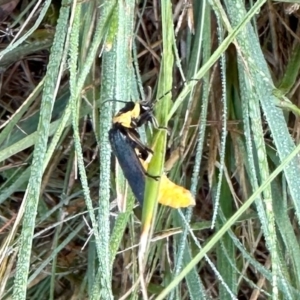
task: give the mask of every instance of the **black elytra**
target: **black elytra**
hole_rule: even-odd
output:
[[[122,133],[123,132],[113,125],[109,132],[109,139],[112,149],[126,178],[131,188],[134,195],[139,202],[142,207],[143,204],[144,195],[145,187],[145,170],[141,164],[133,146],[132,142],[127,135]]]

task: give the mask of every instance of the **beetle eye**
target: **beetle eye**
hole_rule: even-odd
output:
[[[151,110],[152,110],[152,105],[144,105],[146,106],[142,106],[142,109],[146,111]]]

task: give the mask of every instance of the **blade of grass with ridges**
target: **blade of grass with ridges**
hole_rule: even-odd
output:
[[[174,38],[171,3],[168,1],[161,1],[163,44],[162,60],[159,79],[158,95],[165,95],[157,105],[156,114],[159,125],[163,127],[167,127],[167,121],[166,117],[168,112],[171,94],[166,92],[170,91],[172,88],[172,72],[174,60],[172,49],[172,45]],[[146,284],[144,280],[144,272],[147,261],[147,254],[150,240],[153,230],[157,207],[157,199],[160,182],[147,178],[145,190],[145,200],[143,208],[142,223],[139,253],[139,264],[142,288],[144,298],[147,299],[147,291]],[[154,155],[149,165],[148,172],[155,175],[161,175],[163,171],[164,159],[166,147],[166,130],[159,130],[154,137]]]
[[[133,17],[134,5],[132,1],[126,3],[126,7],[121,4],[115,14],[116,22],[115,29],[117,53],[117,60],[116,79],[118,82],[116,90],[116,99],[130,100],[130,89],[132,86],[133,75],[132,77],[132,69],[130,66],[131,48],[128,48],[129,42],[132,37],[134,15]],[[133,208],[134,202],[131,191],[126,195],[127,184],[125,185],[124,177],[119,166],[118,167],[118,171],[115,178],[116,184],[120,187],[126,198],[126,211],[119,214],[116,220],[110,239],[110,254],[111,263],[112,265],[121,242]],[[119,111],[120,107],[123,103],[116,102],[116,111]],[[124,15],[124,10],[128,11],[128,15]],[[128,74],[125,77],[124,74]]]
[[[42,167],[46,152],[49,132],[51,113],[56,93],[56,86],[60,78],[60,67],[64,56],[65,44],[65,39],[67,32],[70,8],[63,2],[64,5],[61,8],[56,31],[52,48],[47,72],[44,85],[41,110],[38,131],[38,138],[35,146],[30,177],[26,195],[24,201],[26,205],[24,213],[23,226],[22,232],[15,278],[13,295],[14,299],[26,299],[27,282],[31,252],[32,240],[34,229],[38,202],[40,195],[40,190],[43,172]]]
[[[107,298],[112,300],[112,295],[107,293],[110,289],[110,279],[111,277],[109,259],[109,237],[110,233],[109,220],[110,181],[110,159],[111,155],[109,145],[108,136],[112,115],[112,106],[110,102],[108,102],[101,106],[101,112],[99,120],[99,135],[96,139],[101,146],[101,150],[99,154],[100,164],[99,202],[99,209],[98,222],[99,232],[101,236],[100,245],[102,249],[102,257],[99,262],[99,267],[93,283],[92,284],[92,293],[90,296],[91,299],[96,299],[103,298],[106,293]],[[101,103],[107,98],[113,98],[114,94],[115,72],[115,48],[110,51],[103,53],[102,60],[102,77],[101,94]],[[103,277],[108,275],[108,277]]]
[[[203,51],[203,60],[204,62],[208,60],[211,54],[211,22],[210,7],[205,1],[203,2],[194,3],[195,21],[195,34],[191,36],[191,47],[188,67],[187,70],[187,78],[193,78],[199,67],[199,61],[201,57],[201,51]],[[192,89],[187,102],[182,113],[186,115],[188,113],[187,118],[201,120],[200,125],[200,129],[193,172],[191,190],[191,192],[195,198],[197,188],[204,140],[206,128],[207,109],[209,89],[209,73],[206,73],[203,78],[204,82],[203,89],[203,102],[201,109],[200,116],[196,115],[194,110],[191,108],[196,100],[194,88]],[[187,208],[185,211],[185,221],[182,220],[182,214],[176,213],[175,212],[173,221],[176,226],[183,226],[184,230],[180,237],[178,237],[178,245],[177,247],[175,265],[173,279],[181,272],[184,263],[185,266],[191,258],[190,244],[187,238],[191,228],[186,224],[190,224],[193,212],[193,208]],[[206,299],[206,294],[196,268],[194,268],[185,278],[189,291],[189,297],[192,299]],[[168,300],[177,299],[179,296],[179,289],[175,289],[169,296]],[[183,126],[189,126],[192,121]],[[180,129],[182,126],[182,122],[179,123]],[[179,118],[181,114],[179,112],[178,117]]]
[[[70,43],[70,57],[69,61],[70,77],[70,91],[71,95],[70,99],[72,111],[72,121],[74,141],[75,151],[77,159],[81,182],[86,204],[88,209],[92,225],[94,237],[95,237],[95,245],[100,267],[101,273],[104,279],[101,282],[102,289],[100,294],[106,299],[112,299],[112,294],[110,282],[110,267],[102,261],[107,257],[108,249],[103,242],[106,236],[109,235],[109,229],[105,231],[105,220],[103,217],[101,226],[98,231],[98,226],[90,194],[85,167],[82,150],[79,131],[79,113],[81,105],[80,97],[76,97],[76,89],[77,69],[79,37],[80,32],[79,28],[81,15],[81,6],[80,4],[76,6],[74,14],[74,22],[72,27]],[[100,200],[104,202],[104,198]],[[101,228],[104,229],[101,233]]]
[[[125,3],[121,2],[116,6],[112,15],[109,32],[105,41],[105,47],[103,55],[102,74],[103,81],[102,85],[101,102],[107,99],[129,99],[129,90],[131,78],[129,75],[131,70],[130,69],[131,47],[128,47],[133,29],[133,24],[134,2],[130,1]],[[105,251],[103,254],[103,262],[108,270],[109,274],[98,273],[95,282],[93,293],[93,299],[97,299],[97,283],[99,279],[103,281],[107,278],[111,278],[111,263],[115,253],[108,252],[113,248],[117,250],[117,245],[120,241],[124,231],[126,224],[125,222],[118,222],[118,226],[123,225],[123,228],[118,227],[117,235],[114,228],[113,240],[109,240],[110,230],[109,206],[110,194],[110,161],[111,149],[108,140],[108,132],[111,126],[112,110],[111,102],[108,102],[101,107],[100,126],[100,135],[99,144],[101,145],[100,158],[101,171],[100,175],[99,212],[99,225],[104,234],[102,246]],[[108,113],[108,107],[110,107],[110,111]]]

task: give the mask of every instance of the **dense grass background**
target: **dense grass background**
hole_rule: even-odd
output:
[[[1,76],[0,145],[0,299],[205,299],[300,299],[300,256],[299,233],[300,205],[299,130],[299,99],[300,33],[298,4],[284,1],[212,1],[83,1],[17,1],[1,4],[0,67]],[[196,207],[184,210],[176,210],[155,204],[159,183],[147,180],[144,208],[135,205],[135,201],[111,153],[108,137],[112,117],[125,103],[105,100],[137,101],[147,97],[147,87],[151,87],[156,107],[156,116],[161,126],[168,126],[170,133],[149,128],[141,128],[141,134],[146,144],[154,148],[154,155],[148,173],[159,174],[163,168],[173,181],[188,188],[195,195]]]

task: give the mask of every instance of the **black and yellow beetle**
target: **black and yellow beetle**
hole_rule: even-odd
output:
[[[145,182],[146,176],[158,180],[161,176],[153,176],[147,173],[148,161],[149,156],[152,156],[153,152],[150,148],[143,144],[136,129],[144,125],[148,122],[152,122],[155,128],[159,127],[153,113],[153,103],[149,100],[138,102],[127,102],[125,106],[113,117],[112,127],[109,132],[109,138],[113,152],[118,160],[120,166],[131,188],[134,195],[142,207],[143,203],[145,187]],[[158,198],[159,203],[175,208],[186,207],[195,205],[195,200],[191,193],[184,188],[175,184],[167,178],[166,174],[162,174],[161,179],[162,180]]]

